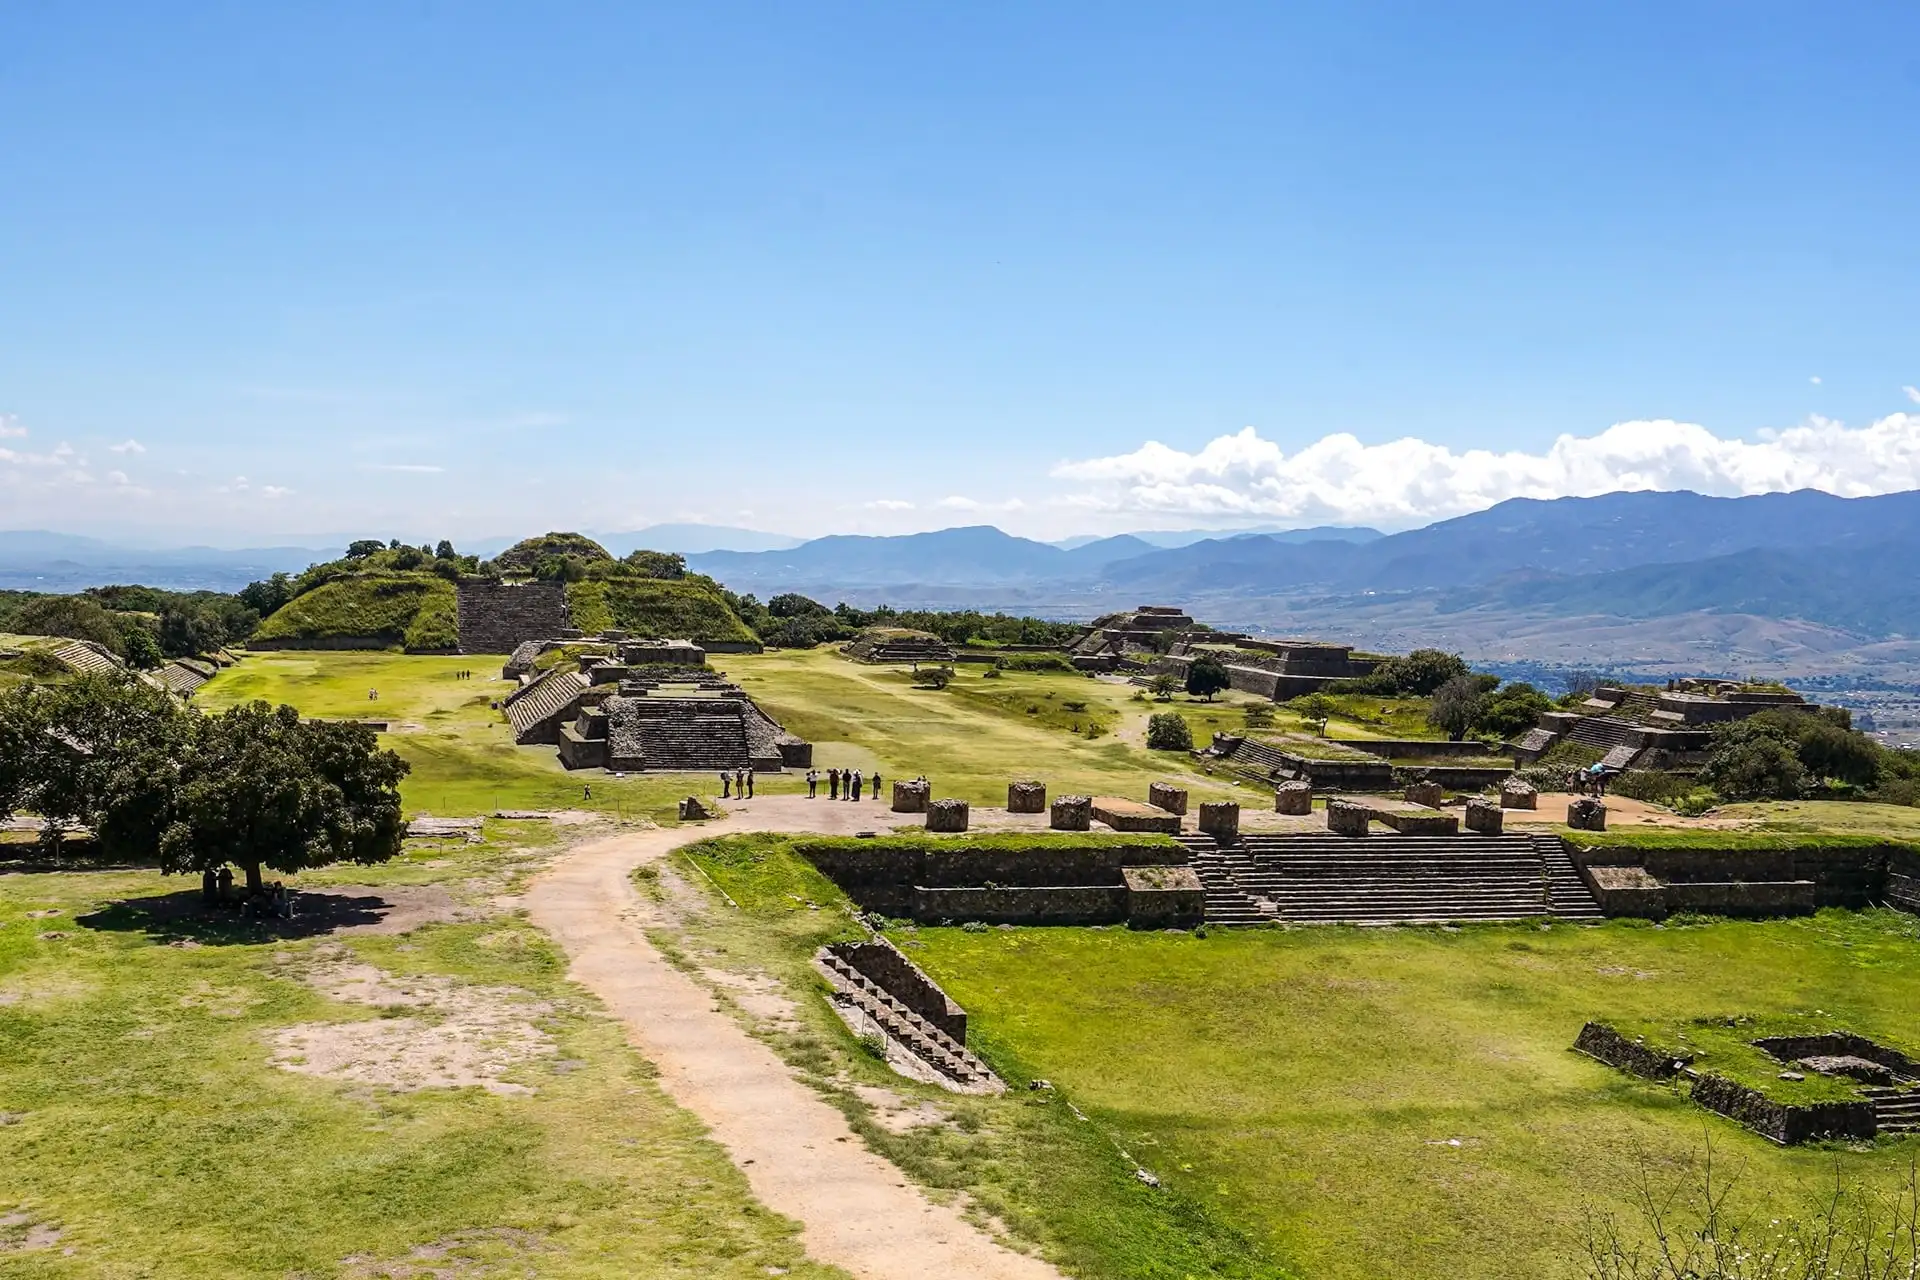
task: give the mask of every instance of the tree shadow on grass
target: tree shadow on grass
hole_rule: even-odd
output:
[[[244,915],[235,907],[209,906],[196,889],[119,900],[91,913],[75,917],[75,924],[100,931],[144,933],[158,941],[224,945],[309,938],[344,932],[379,932],[401,905],[377,891],[302,891],[293,895],[294,913],[292,919]]]

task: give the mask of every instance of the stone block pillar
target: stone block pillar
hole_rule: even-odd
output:
[[[1407,802],[1431,808],[1441,808],[1444,800],[1444,793],[1439,783],[1423,780],[1411,784],[1405,789],[1404,797]]]
[[[1034,814],[1045,812],[1047,808],[1046,787],[1044,783],[1036,780],[1010,782],[1008,790],[1007,811],[1011,813]]]
[[[1606,807],[1602,801],[1591,797],[1581,797],[1572,801],[1568,808],[1567,825],[1574,830],[1604,832],[1606,828]]]
[[[1312,809],[1312,788],[1310,783],[1295,781],[1280,784],[1275,791],[1275,809],[1277,813],[1295,816],[1311,815]]]
[[[1510,777],[1502,783],[1500,799],[1501,808],[1508,809],[1535,810],[1537,806],[1537,792],[1533,786],[1517,778]]]
[[[1366,806],[1339,799],[1329,799],[1326,809],[1327,828],[1332,833],[1347,836],[1359,837],[1368,835],[1371,810]]]
[[[1148,804],[1174,814],[1184,816],[1188,811],[1188,792],[1184,789],[1165,783],[1150,783],[1148,794]]]
[[[892,787],[892,811],[900,813],[924,813],[928,811],[930,792],[930,784],[924,781],[896,781]]]
[[[1199,807],[1198,827],[1200,831],[1222,841],[1238,838],[1241,806],[1236,802],[1202,802]]]
[[[1504,809],[1478,796],[1468,801],[1465,810],[1465,825],[1471,831],[1487,835],[1502,835]]]
[[[1055,830],[1074,831],[1090,831],[1092,816],[1092,797],[1073,795],[1056,797],[1051,804],[1050,827]]]
[[[954,799],[941,799],[930,803],[926,810],[926,829],[931,832],[950,833],[960,833],[969,830],[969,804],[965,801]]]

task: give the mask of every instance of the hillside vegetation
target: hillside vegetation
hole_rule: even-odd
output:
[[[614,626],[646,638],[686,638],[698,643],[757,643],[758,639],[726,601],[717,585],[699,576],[675,580],[615,578],[574,582],[567,585],[567,598],[573,625],[591,634]]]
[[[254,637],[266,641],[376,639],[414,651],[454,648],[458,642],[454,584],[429,572],[378,571],[359,575],[336,578],[285,603],[261,624]]]

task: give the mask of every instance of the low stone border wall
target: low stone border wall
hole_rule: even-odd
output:
[[[1785,1146],[1822,1138],[1872,1139],[1877,1133],[1877,1122],[1871,1101],[1836,1102],[1796,1106],[1773,1101],[1756,1090],[1721,1076],[1706,1073],[1695,1081],[1689,1095],[1696,1104],[1734,1120]]]
[[[913,891],[913,918],[922,922],[982,922],[990,924],[1043,925],[1089,925],[1121,923],[1127,919],[1128,893],[1124,884],[1108,886],[1061,885],[1051,886],[989,887],[979,886],[936,888],[916,886]]]
[[[1639,1042],[1630,1040],[1609,1025],[1589,1021],[1582,1028],[1572,1048],[1610,1066],[1650,1080],[1665,1080],[1673,1078],[1692,1061],[1692,1055],[1674,1056],[1657,1051]]]

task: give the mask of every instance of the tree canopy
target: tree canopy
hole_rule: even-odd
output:
[[[1185,689],[1190,696],[1201,697],[1210,702],[1217,694],[1231,687],[1231,677],[1225,665],[1218,656],[1204,652],[1190,663],[1186,674]]]

